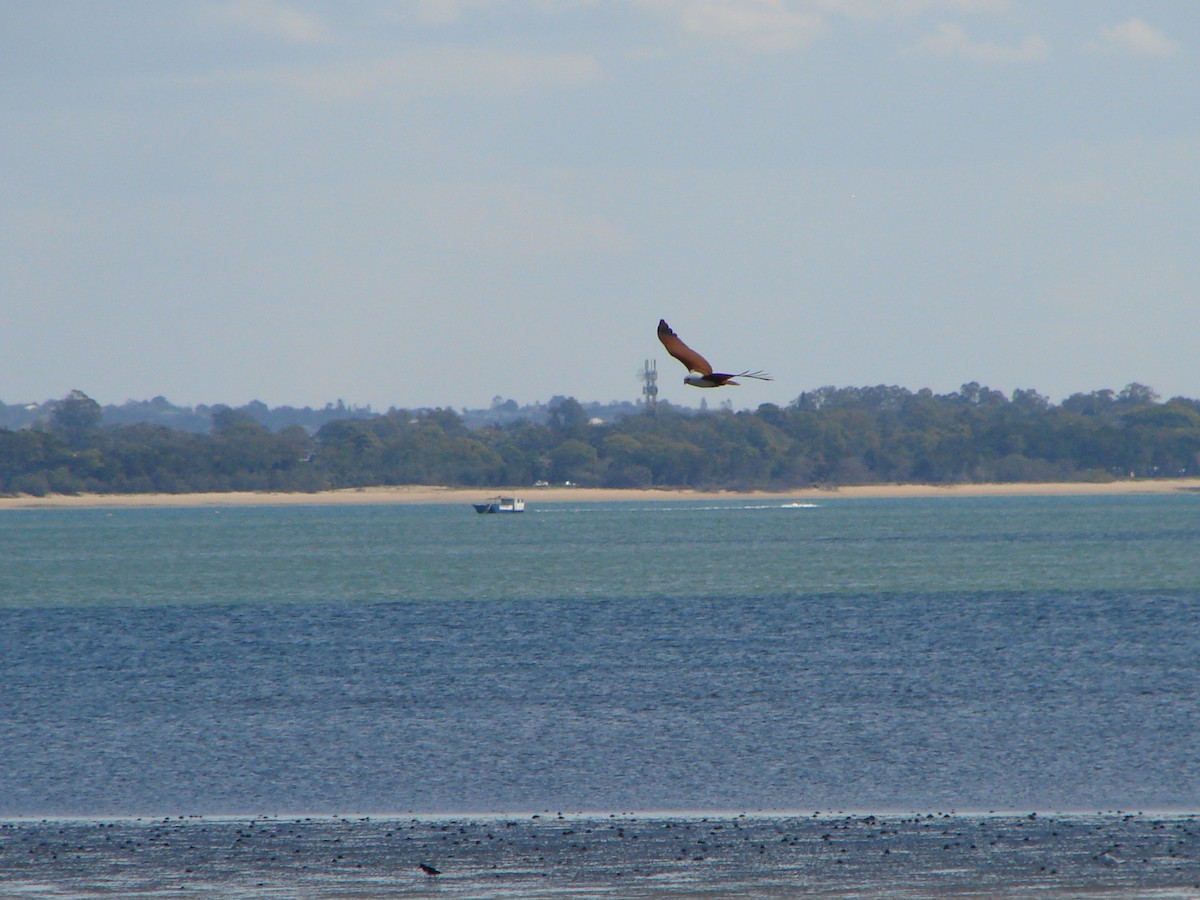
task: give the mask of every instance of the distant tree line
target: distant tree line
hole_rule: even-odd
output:
[[[1032,390],[1016,390],[1011,397],[972,382],[947,395],[888,386],[823,388],[803,394],[786,407],[766,403],[754,411],[691,411],[664,404],[612,420],[600,420],[574,398],[556,398],[542,422],[519,418],[471,428],[454,410],[389,410],[386,414],[333,419],[313,432],[296,423],[274,431],[245,410],[214,407],[208,432],[198,433],[145,422],[105,425],[100,405],[78,390],[54,404],[45,422],[20,429],[0,428],[0,494],[183,492],[246,490],[303,491],[378,485],[435,484],[482,487],[573,483],[586,486],[721,489],[771,489],[895,482],[936,483],[1094,480],[1200,475],[1200,401],[1179,397],[1163,402],[1145,385],[1073,395],[1057,406]]]
[[[211,429],[213,414],[231,408],[223,404],[188,406],[174,404],[161,395],[150,400],[138,401],[130,400],[120,404],[108,404],[101,407],[101,425],[123,425],[143,423],[163,425],[176,430],[205,433]],[[369,406],[348,406],[341,400],[317,408],[284,406],[270,407],[261,401],[255,400],[236,409],[276,432],[290,425],[299,425],[311,432],[331,421],[349,418],[367,418],[376,415]],[[0,428],[12,429],[45,426],[50,422],[60,401],[50,400],[38,403],[0,404]]]
[[[275,432],[296,424],[313,433],[333,420],[372,418],[379,415],[368,406],[347,405],[342,400],[319,407],[270,406],[257,399],[238,407],[230,407],[224,404],[191,406],[174,404],[161,395],[148,400],[101,405],[101,425],[156,424],[183,431],[208,434],[212,426],[214,414],[231,408]],[[460,416],[470,429],[520,421],[547,422],[551,408],[564,398],[555,396],[547,403],[539,402],[519,405],[516,401],[495,396],[487,409],[461,409]],[[61,400],[47,400],[42,402],[6,404],[0,400],[0,429],[43,428],[49,425]],[[590,403],[585,404],[590,416],[610,420],[637,412],[640,406],[632,402]]]

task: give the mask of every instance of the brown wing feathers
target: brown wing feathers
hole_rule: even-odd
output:
[[[668,325],[664,320],[660,319],[657,331],[658,336],[668,353],[686,366],[689,371],[697,372],[703,375],[710,375],[713,371],[712,367],[704,357],[686,345]]]

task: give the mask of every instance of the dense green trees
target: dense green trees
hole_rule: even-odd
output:
[[[1005,394],[973,383],[945,396],[890,386],[823,388],[803,394],[785,408],[767,403],[755,411],[691,412],[667,405],[609,422],[590,421],[584,407],[572,398],[555,398],[544,424],[523,420],[471,429],[454,410],[391,411],[383,415],[330,421],[312,435],[297,424],[273,432],[247,411],[215,406],[208,434],[193,433],[145,423],[101,426],[98,405],[78,391],[59,402],[43,427],[0,431],[0,493],[297,490],[301,491],[385,484],[530,485],[538,481],[617,487],[771,488],[887,482],[1043,481],[1200,475],[1200,402],[1179,397],[1163,403],[1144,385],[1074,395],[1057,406],[1031,389]]]

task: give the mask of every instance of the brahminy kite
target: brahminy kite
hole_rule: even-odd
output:
[[[658,337],[670,355],[680,361],[691,374],[684,379],[685,384],[703,388],[711,388],[739,384],[733,378],[752,378],[760,380],[772,380],[770,376],[761,371],[744,371],[736,374],[714,373],[711,365],[704,357],[686,345],[664,320],[660,319],[657,331]]]

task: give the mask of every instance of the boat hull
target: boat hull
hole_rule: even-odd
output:
[[[519,498],[512,498],[504,497],[490,500],[483,503],[472,504],[477,513],[486,514],[520,513],[524,511],[524,501]]]

